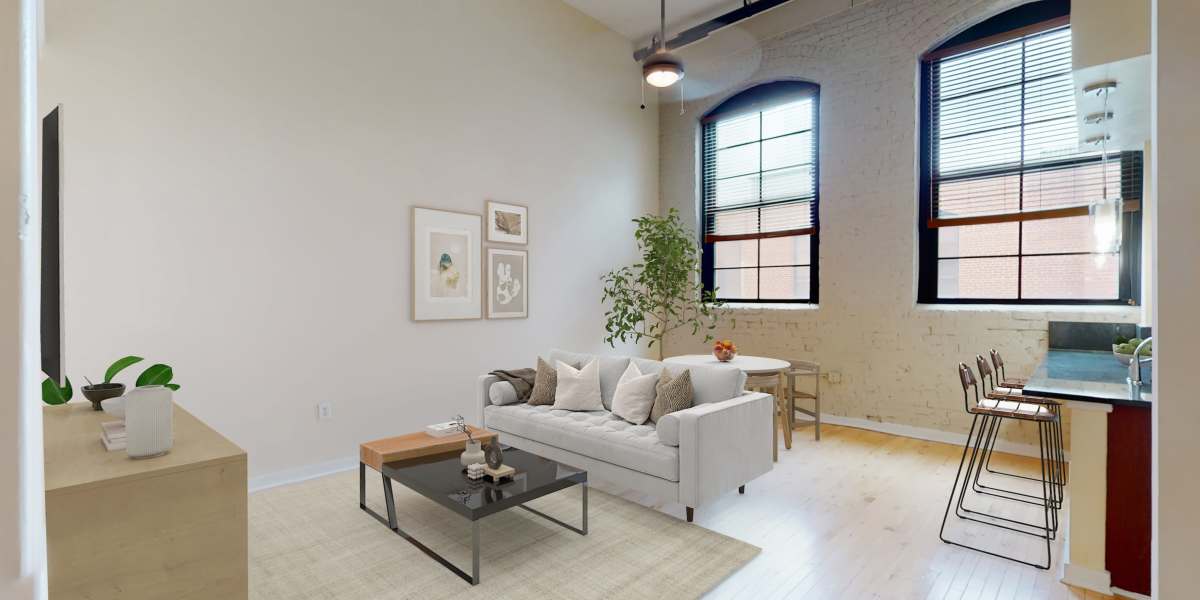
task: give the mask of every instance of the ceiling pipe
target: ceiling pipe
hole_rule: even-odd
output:
[[[660,41],[665,50],[672,51],[705,38],[711,33],[786,3],[791,0],[758,0],[754,2],[747,2],[741,7],[681,32],[675,37],[664,43]],[[658,50],[653,43],[634,52],[633,59],[640,62]]]

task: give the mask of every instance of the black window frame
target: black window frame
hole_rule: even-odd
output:
[[[1096,253],[1082,252],[1039,254],[1025,254],[1019,237],[1016,255],[997,255],[997,257],[1016,257],[1018,262],[1018,298],[938,298],[938,228],[928,226],[932,218],[932,194],[934,143],[934,128],[928,108],[932,102],[932,80],[934,59],[924,58],[920,61],[920,111],[919,132],[920,154],[917,234],[918,238],[918,276],[917,303],[922,304],[1084,305],[1138,306],[1141,299],[1141,250],[1142,210],[1125,211],[1122,220],[1122,242],[1119,254],[1118,297],[1114,299],[1021,298],[1022,256],[1089,255]],[[973,26],[930,51],[931,53],[959,47],[965,52],[1009,34],[1020,38],[1019,30],[1070,16],[1070,0],[1042,0],[1014,8]],[[1121,178],[1122,197],[1128,200],[1141,200],[1143,175],[1131,179]],[[1140,151],[1120,152],[1121,172],[1141,172],[1143,157]],[[1025,221],[1017,221],[1022,231]]]
[[[809,235],[809,297],[789,299],[735,298],[715,297],[719,301],[738,304],[796,304],[817,305],[819,300],[820,176],[820,84],[799,80],[780,80],[759,84],[735,94],[712,109],[701,118],[699,186],[701,192],[698,200],[700,220],[699,237],[701,248],[701,277],[704,290],[711,293],[715,288],[716,271],[715,262],[715,243],[705,240],[709,217],[705,208],[705,190],[714,181],[712,173],[708,173],[706,156],[710,150],[707,146],[703,132],[704,124],[724,115],[731,116],[756,111],[761,112],[803,97],[811,97],[813,101],[812,133],[814,150],[813,164],[812,231]],[[763,268],[785,268],[790,265],[761,265],[761,241],[771,235],[755,238],[759,245],[759,264],[753,268],[759,272],[758,283],[760,295],[762,280],[761,272]]]

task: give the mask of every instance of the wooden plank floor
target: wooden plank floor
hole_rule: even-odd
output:
[[[962,447],[825,424],[820,442],[813,441],[811,427],[798,426],[792,450],[781,449],[774,471],[750,483],[743,497],[733,491],[695,513],[697,524],[763,548],[762,554],[711,592],[709,598],[767,600],[786,598],[827,599],[884,599],[973,600],[1062,599],[1095,600],[1111,598],[1058,583],[1062,546],[1061,537],[1053,545],[1054,562],[1047,572],[940,542],[938,532]],[[947,534],[1036,561],[1044,558],[1046,542],[990,527],[953,522]],[[683,507],[596,482],[596,487],[683,518]],[[993,503],[978,501],[971,506],[1029,520],[1042,518],[1034,506],[1031,512],[1007,508],[1014,503],[997,500]],[[994,467],[1018,471],[1037,468],[1037,460],[998,454]]]

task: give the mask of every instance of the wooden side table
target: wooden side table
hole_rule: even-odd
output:
[[[666,358],[663,362],[674,365],[689,366],[708,366],[727,365],[739,368],[747,375],[747,388],[763,390],[772,389],[775,402],[775,409],[772,416],[773,446],[773,460],[778,461],[779,416],[786,410],[785,381],[786,374],[792,366],[788,361],[774,358],[744,355],[738,355],[729,362],[721,362],[711,355],[684,355]],[[792,442],[792,433],[790,427],[784,426],[785,447],[790,450]]]

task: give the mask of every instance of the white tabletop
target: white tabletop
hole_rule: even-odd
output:
[[[765,375],[774,374],[789,369],[791,365],[788,361],[773,358],[743,355],[737,355],[731,361],[725,362],[718,361],[712,354],[707,355],[684,355],[665,358],[663,362],[673,364],[703,366],[718,365],[730,365],[739,368],[748,375]]]

